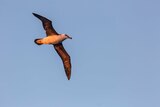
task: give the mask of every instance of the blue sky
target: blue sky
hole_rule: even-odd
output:
[[[0,24],[1,28],[0,33],[1,37],[0,48],[1,49],[0,56],[0,107],[159,107],[160,105],[160,84],[159,86],[160,78],[160,14],[160,1],[158,0],[68,0],[24,0],[26,1],[18,0],[11,1],[7,0],[0,0],[0,11],[1,15],[0,20]],[[54,28],[60,33],[66,33],[74,38],[73,39],[64,41],[64,45],[72,59],[72,74],[71,79],[69,82],[65,75],[62,63],[59,57],[51,45],[38,46],[33,42],[35,38],[44,37],[45,33],[39,20],[32,15],[32,11],[44,16],[52,20]]]

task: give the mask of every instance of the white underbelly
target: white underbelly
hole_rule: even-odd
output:
[[[44,38],[43,39],[43,44],[57,44],[63,41],[63,39],[58,36],[49,36]]]

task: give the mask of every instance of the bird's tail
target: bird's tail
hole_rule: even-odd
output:
[[[38,45],[42,45],[44,43],[40,42],[42,40],[40,39],[35,39],[34,42]]]

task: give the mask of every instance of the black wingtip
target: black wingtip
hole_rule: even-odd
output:
[[[31,13],[34,15],[36,15],[36,13]]]
[[[67,74],[67,78],[69,81],[71,77],[71,73],[67,73],[66,76]]]
[[[50,22],[52,22],[50,20],[45,17],[35,13],[32,13],[32,14],[43,22],[47,22],[45,21]]]
[[[70,80],[70,76],[68,76],[67,79]]]
[[[35,13],[32,13],[35,17],[40,18],[38,17],[43,17]]]

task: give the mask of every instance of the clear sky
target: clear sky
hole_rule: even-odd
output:
[[[160,107],[160,0],[0,0],[0,66],[0,107]],[[39,20],[32,15],[32,11],[44,16],[52,20],[54,28],[60,33],[66,33],[74,39],[64,41],[63,43],[67,51],[70,55],[72,59],[72,74],[70,82],[67,80],[61,60],[52,46],[42,45],[44,46],[38,46],[33,42],[35,38],[45,37],[45,33]]]

